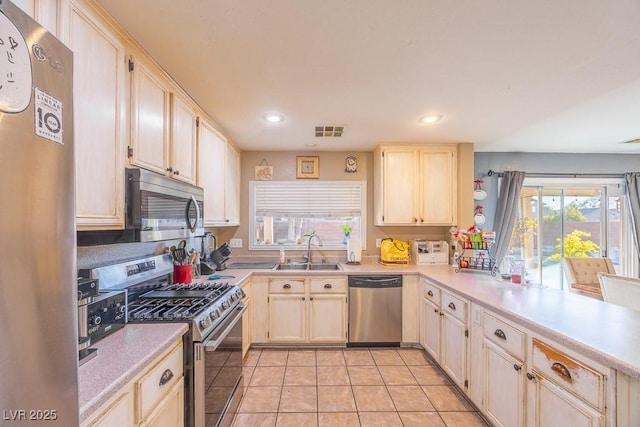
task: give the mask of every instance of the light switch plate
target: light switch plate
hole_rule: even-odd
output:
[[[235,248],[242,248],[242,239],[236,238],[238,239],[230,239],[229,244],[230,247]]]
[[[381,247],[381,243],[382,239],[381,238],[377,238],[379,239],[376,239],[376,248],[380,248]]]

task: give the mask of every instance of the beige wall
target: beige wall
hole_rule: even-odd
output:
[[[233,255],[277,256],[277,251],[248,251],[248,231],[249,181],[254,180],[254,167],[264,160],[274,169],[274,180],[296,180],[296,156],[319,156],[320,180],[363,180],[367,182],[367,234],[366,249],[362,255],[379,255],[379,249],[375,247],[375,239],[390,237],[403,240],[418,238],[433,240],[449,240],[449,227],[379,227],[373,225],[373,152],[283,152],[279,151],[265,152],[245,152],[241,154],[240,226],[211,229],[218,238],[218,245],[232,238],[242,238],[243,248],[233,248]],[[465,228],[473,222],[473,144],[459,144],[460,158],[458,178],[461,183],[460,188],[458,217]],[[349,156],[355,156],[358,160],[358,171],[354,173],[344,173],[345,159]],[[326,256],[341,256],[344,254],[334,251],[327,251]],[[297,255],[293,252],[290,256]]]

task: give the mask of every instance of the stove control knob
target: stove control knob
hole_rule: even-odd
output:
[[[97,315],[95,315],[89,318],[89,324],[94,325],[100,325],[102,321],[101,317]]]
[[[227,301],[223,301],[221,305],[222,309],[225,310],[229,308],[230,307],[230,303]]]
[[[232,293],[230,297],[231,301],[235,301],[239,298],[238,297],[236,293]]]
[[[208,325],[209,324],[208,319],[205,318],[200,321],[200,328],[205,330]]]
[[[126,307],[123,305],[119,307],[118,310],[120,313],[124,313],[126,311]]]

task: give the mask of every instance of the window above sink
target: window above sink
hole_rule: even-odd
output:
[[[359,238],[361,242],[366,242],[366,181],[251,181],[250,186],[250,229],[249,250],[307,250],[309,235],[314,232],[323,241],[320,249],[312,242],[312,250],[333,251],[337,250],[342,251],[346,249],[346,241],[343,229],[349,227],[351,231],[350,235]],[[328,269],[319,266],[317,269]]]

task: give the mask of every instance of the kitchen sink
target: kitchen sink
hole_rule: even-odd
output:
[[[303,264],[280,264],[275,268],[278,270],[315,270],[327,271],[343,270],[339,264],[309,264],[311,265]]]

